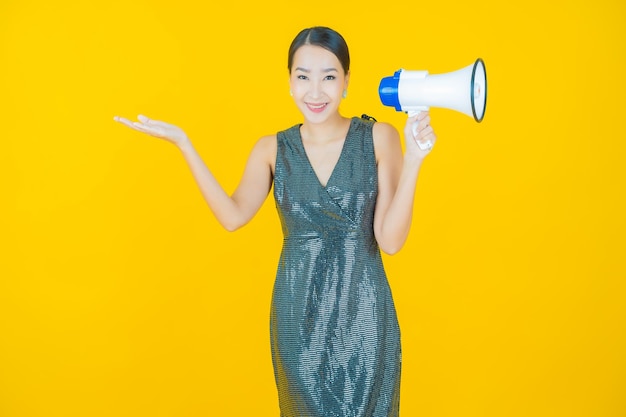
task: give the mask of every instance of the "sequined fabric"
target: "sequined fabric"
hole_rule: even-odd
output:
[[[340,157],[326,186],[322,186],[311,166],[303,146],[298,125],[279,133],[274,183],[274,195],[284,234],[284,241],[272,297],[270,327],[272,357],[282,417],[398,417],[401,361],[400,335],[394,304],[373,230],[373,217],[377,193],[377,174],[372,135],[372,122],[353,117]]]

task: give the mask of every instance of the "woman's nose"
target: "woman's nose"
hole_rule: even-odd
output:
[[[319,97],[321,94],[321,85],[319,82],[313,81],[310,86],[309,95],[313,98]]]

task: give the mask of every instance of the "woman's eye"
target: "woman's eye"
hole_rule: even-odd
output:
[[[305,80],[308,78],[304,75],[298,75],[298,76],[297,78],[301,80]]]
[[[333,75],[329,75],[324,78],[327,80],[334,80],[337,78]]]

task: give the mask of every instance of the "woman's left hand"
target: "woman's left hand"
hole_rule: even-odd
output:
[[[422,111],[416,115],[408,118],[404,129],[404,133],[406,141],[406,153],[421,159],[429,154],[436,141],[436,135],[430,123],[430,115],[428,111]]]

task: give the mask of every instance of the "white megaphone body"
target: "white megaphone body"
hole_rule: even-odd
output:
[[[426,111],[431,107],[439,107],[452,109],[473,117],[478,123],[483,120],[486,106],[487,88],[486,70],[483,60],[479,58],[472,64],[459,70],[445,74],[429,75],[428,71],[408,71],[401,69],[395,72],[394,77],[386,77],[381,80],[379,88],[379,95],[383,105],[392,106],[398,111],[407,112],[410,118],[421,111]],[[433,146],[429,141],[423,145],[418,141],[421,149],[429,149]]]

